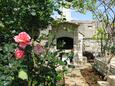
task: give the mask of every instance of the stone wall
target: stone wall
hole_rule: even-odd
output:
[[[80,25],[79,24],[78,31],[78,32],[82,33],[84,37],[83,40],[83,48],[84,46],[83,51],[96,52],[94,51],[99,52],[100,52],[100,43],[95,40],[92,39],[92,38],[95,33],[97,29],[97,22],[95,21],[77,21]]]
[[[109,74],[112,75],[110,74],[114,75],[115,73],[115,58],[111,59],[111,60],[110,64],[107,64],[107,59],[105,58],[95,58],[93,67],[99,72],[103,75],[105,76],[107,74],[108,70],[109,67]]]

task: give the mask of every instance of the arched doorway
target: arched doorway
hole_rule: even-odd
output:
[[[59,37],[61,38],[57,38],[57,49],[73,49],[73,38],[67,37]]]

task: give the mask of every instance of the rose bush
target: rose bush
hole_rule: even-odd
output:
[[[0,86],[27,86],[27,83],[25,83],[29,80],[22,80],[18,78],[19,73],[20,75],[19,71],[23,69],[24,71],[28,73],[29,69],[29,68],[34,70],[32,71],[37,71],[35,70],[37,69],[32,66],[34,61],[33,57],[34,59],[33,49],[31,52],[31,47],[34,47],[29,45],[33,44],[31,42],[23,43],[24,42],[18,43],[18,49],[23,50],[25,53],[24,58],[22,55],[23,59],[20,59],[16,60],[17,58],[15,60],[15,53],[13,52],[16,52],[17,46],[14,42],[13,37],[17,34],[22,31],[26,31],[32,38],[37,39],[39,36],[40,30],[44,28],[45,29],[53,20],[51,17],[52,13],[55,9],[55,6],[57,9],[57,4],[54,3],[54,0],[44,0],[40,1],[32,0],[17,0],[19,1],[13,0],[1,0],[0,3]],[[34,54],[37,59],[38,64],[40,64],[40,62],[43,62],[42,58],[38,59],[38,55]],[[42,84],[43,80],[37,80],[40,81]],[[30,75],[36,75],[34,74],[27,74]],[[29,56],[31,57],[33,58],[29,58]],[[43,75],[45,74],[41,74],[39,75]],[[45,54],[45,51],[44,53],[41,54]],[[42,10],[40,9],[43,8]],[[35,35],[32,34],[34,33]],[[31,70],[30,72],[32,73]],[[28,65],[29,63],[29,67]],[[35,60],[36,62],[36,59]]]
[[[51,52],[49,47],[53,45],[54,44],[48,44],[51,45],[46,47],[43,46],[35,40],[29,36],[30,35],[25,32],[22,32],[18,34],[19,35],[14,36],[14,39],[16,43],[18,48],[16,48],[15,53],[16,60],[17,58],[20,63],[21,60],[21,64],[19,65],[24,65],[19,69],[18,67],[18,73],[14,79],[13,80],[11,84],[11,85],[15,85],[16,86],[21,85],[17,82],[17,81],[21,79],[23,83],[23,85],[30,86],[55,86],[57,85],[57,81],[61,79],[60,77],[60,73],[57,71],[56,70],[57,67],[61,64],[61,65],[64,64],[63,62],[58,59],[58,53],[61,51],[55,51]],[[52,42],[53,43],[53,39]],[[15,84],[17,83],[19,84]]]

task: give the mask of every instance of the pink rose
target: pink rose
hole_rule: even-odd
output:
[[[20,43],[19,42],[19,47],[23,48],[24,49],[25,49],[27,45],[31,45],[31,42],[27,42],[23,43],[24,42]]]
[[[31,44],[30,40],[31,38],[26,32],[22,32],[20,33],[16,36],[14,38],[15,42],[19,43],[19,47],[23,48],[24,50],[26,46]]]
[[[16,59],[20,59],[24,58],[25,54],[25,52],[24,51],[19,49],[18,47],[15,52]]]
[[[34,49],[33,49],[35,54],[39,55],[40,54],[44,52],[44,49],[42,45],[38,44],[37,43],[35,47],[34,45]]]
[[[22,32],[20,33],[14,37],[15,42],[20,43],[25,43],[30,41],[31,37],[25,32]]]

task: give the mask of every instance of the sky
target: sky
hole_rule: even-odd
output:
[[[71,14],[72,20],[92,20],[93,18],[92,19],[92,14],[89,12],[85,13],[87,14],[82,14],[78,12],[76,12],[73,10],[71,10]]]
[[[90,12],[85,13],[87,14],[82,14],[78,12],[77,12],[74,10],[70,10],[71,14],[72,21],[73,20],[93,20],[92,15]],[[55,13],[51,16],[54,18],[60,17],[59,16],[57,12],[53,12]]]
[[[82,14],[78,12],[76,12],[76,11],[72,9],[70,10],[71,14],[71,19],[74,20],[93,20],[93,16],[92,16],[91,12],[86,12],[86,14]],[[54,15],[51,16],[54,18],[59,18],[59,17],[58,13],[54,12]],[[114,16],[114,15],[110,10],[109,12],[112,17]],[[104,8],[102,7],[100,7],[101,11],[104,11]],[[115,7],[113,8],[112,8],[115,12]],[[109,15],[109,17],[110,17],[110,16]]]

